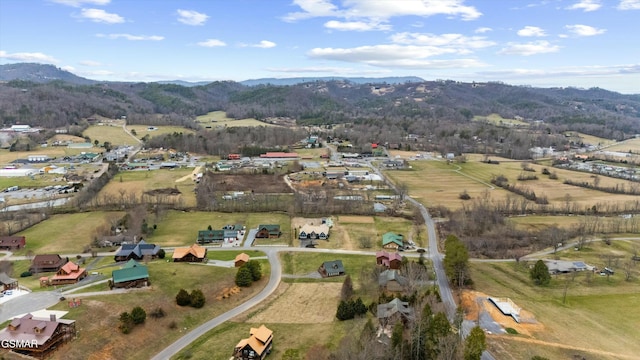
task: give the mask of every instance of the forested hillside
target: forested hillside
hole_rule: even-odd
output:
[[[526,146],[561,146],[565,141],[561,135],[566,129],[621,141],[640,132],[640,95],[625,95],[596,88],[586,90],[573,88],[536,88],[495,83],[464,83],[449,81],[410,82],[399,84],[375,83],[357,83],[344,80],[324,81],[320,80],[285,86],[263,85],[247,86],[234,82],[215,82],[205,85],[188,87],[175,84],[98,82],[74,80],[70,83],[59,79],[67,76],[49,74],[50,81],[32,81],[34,77],[23,73],[22,77],[29,80],[15,79],[0,84],[0,121],[2,125],[25,124],[47,128],[68,127],[96,114],[110,118],[126,116],[129,123],[155,125],[172,124],[197,129],[194,119],[198,115],[217,110],[226,111],[228,116],[235,118],[255,118],[259,120],[282,117],[295,119],[298,125],[326,125],[347,124],[348,136],[357,146],[373,141],[397,143],[407,148],[460,152],[477,150],[479,146],[484,151],[496,151],[507,157],[524,158],[528,156]],[[507,119],[520,118],[530,131],[522,132],[516,127],[497,126],[473,120],[475,116],[485,116],[496,113]],[[405,140],[410,133],[424,140],[413,146]],[[7,65],[1,65],[0,73],[5,74]],[[29,65],[32,72],[38,70]]]

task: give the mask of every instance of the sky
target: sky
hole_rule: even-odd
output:
[[[95,80],[147,82],[165,80],[206,81],[301,77],[370,77],[417,76],[427,80],[445,79],[468,82],[500,81],[509,84],[542,87],[598,87],[618,92],[640,94],[640,0],[0,0],[0,64],[31,62],[51,64],[80,76]]]

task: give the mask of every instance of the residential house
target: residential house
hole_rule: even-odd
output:
[[[206,244],[221,245],[224,241],[224,230],[198,230],[197,244]]]
[[[160,250],[160,246],[155,244],[147,243],[143,240],[141,240],[136,244],[123,244],[120,249],[115,253],[114,259],[116,262],[127,261],[131,259],[136,260],[141,260],[145,257],[149,257],[153,259],[157,257]]]
[[[413,319],[414,315],[414,310],[410,307],[408,302],[404,302],[397,298],[395,298],[388,303],[382,304],[377,305],[377,318],[380,323],[380,325],[384,327],[389,325],[393,325],[399,321],[405,323]]]
[[[327,261],[323,262],[321,266],[319,267],[318,271],[322,276],[323,278],[330,277],[345,275],[345,270],[343,264],[341,260],[335,260],[333,261]]]
[[[103,247],[120,246],[127,243],[135,243],[136,237],[135,235],[118,234],[118,235],[103,236],[99,242],[99,246]]]
[[[260,225],[258,226],[258,230],[255,236],[255,238],[279,238],[281,234],[280,227],[280,225],[276,224],[266,224],[264,225]]]
[[[231,243],[244,238],[245,230],[245,226],[238,224],[229,224],[224,226],[223,226],[222,230],[224,230],[224,242]]]
[[[81,267],[73,262],[69,261],[63,266],[58,271],[50,280],[50,285],[59,285],[76,283],[86,277],[87,275],[86,269]]]
[[[132,259],[130,260],[120,269],[112,271],[112,275],[111,286],[118,288],[126,288],[148,286],[149,284],[149,275],[147,266],[139,263]]]
[[[10,290],[17,289],[18,287],[18,281],[10,277],[4,272],[0,273],[0,285],[2,285],[2,291],[6,290]]]
[[[323,240],[328,240],[329,236],[329,226],[323,223],[318,225],[308,224],[303,225],[300,229],[299,236],[298,236],[300,240],[314,240],[318,239]]]
[[[26,245],[26,240],[24,236],[0,236],[0,249],[5,250],[18,250],[22,248]]]
[[[554,260],[544,260],[550,274],[555,274],[566,273],[589,270],[587,271],[593,271],[594,267],[586,264],[581,261],[576,261]]]
[[[172,258],[173,258],[173,262],[204,262],[206,258],[207,253],[207,249],[197,244],[194,244],[189,247],[175,248]]]
[[[62,266],[68,262],[68,258],[62,258],[57,254],[44,254],[40,255],[37,255],[33,258],[32,263],[28,271],[32,273],[49,272],[57,272]]]
[[[403,292],[408,284],[408,279],[400,275],[399,270],[391,270],[389,269],[384,271],[379,274],[379,286],[384,290],[388,292]]]
[[[259,328],[250,328],[250,337],[242,340],[234,347],[233,358],[237,360],[262,360],[271,352],[273,337],[273,332],[262,324]]]
[[[402,257],[399,253],[393,252],[395,253],[389,253],[385,251],[376,251],[376,263],[385,267],[389,269],[400,269],[402,262]]]
[[[49,356],[63,344],[74,338],[76,332],[74,320],[56,319],[56,315],[51,315],[49,319],[41,318],[37,318],[29,313],[19,318],[14,318],[0,333],[0,343],[5,344],[13,344],[11,351],[38,359],[43,359]]]
[[[386,249],[399,250],[403,250],[404,242],[404,240],[403,235],[391,232],[388,232],[383,235],[382,240],[382,247]]]
[[[235,267],[240,267],[249,261],[249,255],[245,253],[240,253],[235,257],[234,264]]]

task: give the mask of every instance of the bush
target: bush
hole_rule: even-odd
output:
[[[261,267],[260,263],[256,260],[250,260],[244,265],[242,266],[247,266],[249,269],[251,273],[252,280],[255,281],[260,280],[262,276]]]
[[[160,249],[157,254],[157,257],[160,259],[164,259],[166,255],[166,254],[165,250],[161,249]]]
[[[169,328],[172,329],[176,329],[177,327],[177,322],[175,321],[171,321],[168,325]]]
[[[190,304],[191,300],[191,298],[188,292],[184,289],[180,289],[180,290],[176,296],[176,303],[180,306],[186,306]]]
[[[240,286],[241,287],[249,287],[252,283],[252,276],[251,272],[249,268],[243,265],[243,266],[238,269],[235,280],[236,285]]]
[[[190,300],[190,305],[195,308],[201,308],[204,306],[205,302],[205,297],[203,293],[200,289],[195,289],[191,291]]]
[[[120,331],[124,334],[126,334],[130,333],[134,325],[135,325],[133,320],[131,316],[128,312],[124,312],[120,314],[119,319],[120,323],[118,327]]]
[[[150,314],[151,317],[155,319],[161,318],[165,316],[166,314],[164,310],[160,307],[155,308]]]
[[[20,275],[20,277],[24,277],[22,278],[32,276],[32,273],[29,271],[24,271],[26,272],[22,272]]]
[[[513,328],[512,328],[508,327],[510,328],[505,328],[505,331],[510,334],[518,334],[517,330]]]
[[[137,306],[132,309],[131,316],[131,318],[134,324],[136,325],[144,323],[146,319],[146,311],[139,306]]]

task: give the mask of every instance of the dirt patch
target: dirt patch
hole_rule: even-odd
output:
[[[535,316],[530,312],[524,309],[520,310],[520,323],[518,323],[511,317],[505,315],[488,300],[489,295],[475,291],[464,291],[461,296],[462,307],[465,309],[465,318],[468,320],[477,321],[479,316],[480,312],[487,312],[495,322],[499,324],[504,328],[513,328],[520,334],[530,336],[537,332],[544,331],[544,325],[536,321]]]
[[[260,193],[291,193],[292,189],[287,185],[282,176],[257,174],[249,176],[242,174],[216,174],[208,171],[201,181],[201,184],[207,185],[211,184],[217,191],[238,191]]]
[[[285,292],[276,299],[265,309],[253,317],[252,321],[259,323],[330,323],[334,321],[342,285],[341,283],[296,283],[290,285]]]
[[[344,223],[357,223],[374,224],[374,218],[370,216],[339,216],[337,221]]]
[[[198,174],[201,170],[202,166],[196,166],[190,175],[186,175],[174,181],[177,182],[182,182],[192,179],[190,180],[195,180],[196,174]]]
[[[174,188],[159,188],[161,189],[156,189],[148,191],[147,190],[144,194],[149,196],[164,195],[180,195],[181,193],[178,189]]]

